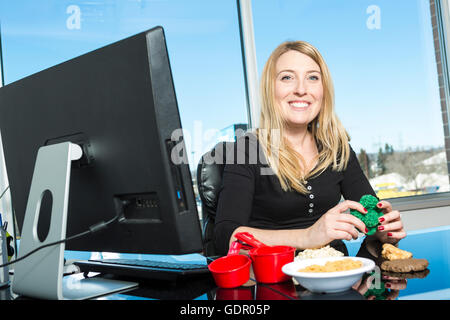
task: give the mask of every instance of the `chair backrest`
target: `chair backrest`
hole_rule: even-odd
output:
[[[230,148],[234,148],[234,142],[219,142],[214,148],[203,155],[199,162],[197,169],[197,180],[199,196],[202,202],[202,223],[204,246],[206,256],[211,256],[215,255],[213,239],[214,235],[215,219],[219,195],[222,188],[222,182],[223,172],[227,158],[226,156],[227,152]],[[229,152],[228,154],[235,154]]]

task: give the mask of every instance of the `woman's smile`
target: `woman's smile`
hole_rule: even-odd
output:
[[[291,108],[295,111],[306,111],[309,107],[311,104],[310,102],[302,100],[296,100],[292,101],[289,101],[288,103]]]
[[[308,56],[297,51],[292,50],[286,52],[280,56],[276,65],[276,69],[277,75],[275,79],[275,100],[283,115],[284,119],[289,125],[306,127],[319,113],[322,105],[323,93],[322,75],[319,65],[312,59]]]

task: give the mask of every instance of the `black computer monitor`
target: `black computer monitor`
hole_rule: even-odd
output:
[[[0,89],[0,125],[13,208],[20,232],[23,224],[37,154],[40,147],[65,142],[76,143],[82,147],[84,157],[72,163],[68,208],[67,237],[84,231],[98,222],[112,219],[123,210],[121,220],[100,232],[66,243],[66,248],[71,250],[134,253],[182,254],[202,251],[201,230],[192,185],[192,181],[181,131],[181,124],[163,29],[158,27],[101,48],[7,85]],[[45,239],[52,218],[41,209],[38,226],[39,239]]]

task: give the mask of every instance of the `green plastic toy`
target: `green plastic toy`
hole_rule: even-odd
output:
[[[380,224],[378,219],[384,214],[381,209],[376,206],[379,201],[377,198],[371,195],[365,195],[361,197],[360,202],[368,211],[365,215],[356,210],[350,209],[350,213],[361,220],[366,226],[368,230],[367,235],[371,235],[375,233],[379,224]]]

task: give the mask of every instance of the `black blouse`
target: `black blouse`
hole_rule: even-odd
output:
[[[342,196],[346,199],[357,201],[365,194],[376,195],[360,166],[355,153],[352,149],[347,167],[344,171],[338,172],[328,168],[318,176],[308,180],[306,186],[309,193],[304,195],[294,191],[283,191],[277,176],[271,171],[255,137],[248,133],[235,144],[235,162],[231,164],[226,164],[224,169],[222,190],[220,191],[216,216],[215,237],[215,245],[217,253],[223,255],[227,253],[229,240],[234,230],[240,226],[245,226],[263,229],[290,229],[307,228],[314,224],[323,214],[340,202]]]

